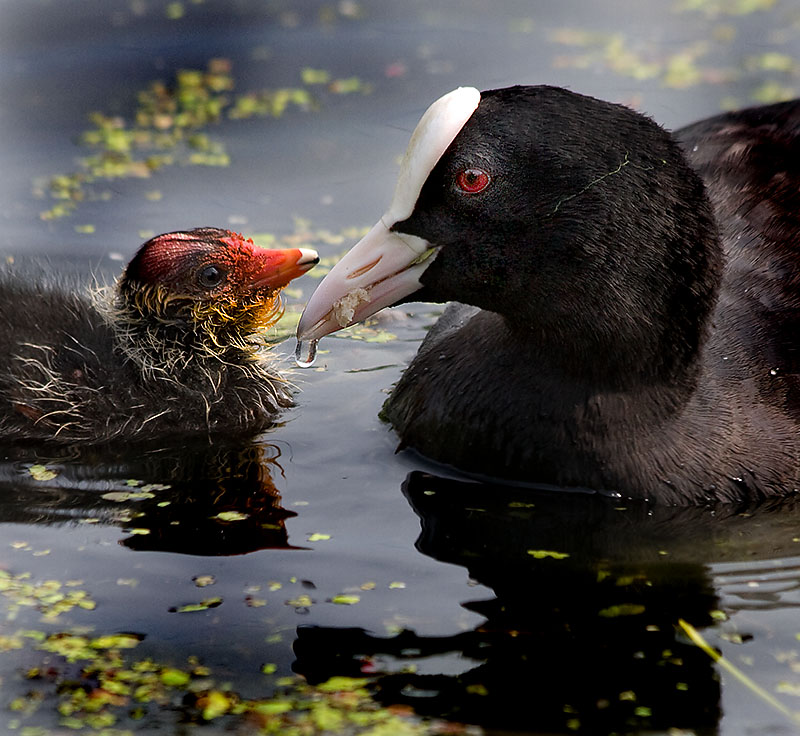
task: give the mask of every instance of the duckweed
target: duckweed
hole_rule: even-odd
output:
[[[340,594],[332,597],[331,600],[332,603],[342,605],[353,605],[361,601],[360,596],[356,595],[348,594]]]
[[[549,550],[527,550],[527,554],[531,556],[535,559],[540,559],[551,558],[557,560],[561,560],[569,557],[569,553],[565,553]]]
[[[768,10],[774,6],[776,0],[680,0],[676,9],[681,12],[701,12],[710,17],[716,17],[722,15],[738,16],[751,14],[755,12]]]
[[[601,609],[598,613],[599,617],[610,618],[614,618],[624,616],[628,616],[639,615],[645,612],[645,606],[638,604],[620,604]]]
[[[584,49],[583,53],[572,55],[557,54],[552,63],[557,68],[592,69],[602,67],[616,74],[638,80],[659,79],[663,87],[672,88],[686,88],[704,82],[714,81],[718,83],[729,80],[734,74],[718,69],[700,69],[696,62],[710,51],[710,45],[703,41],[691,44],[668,55],[659,55],[652,51],[640,51],[632,41],[621,34],[596,32],[570,28],[562,28],[551,33],[550,40],[556,44]]]
[[[169,608],[169,612],[186,613],[197,612],[202,611],[219,606],[223,602],[222,598],[215,597],[204,599],[197,603],[192,603]]]
[[[155,494],[144,491],[132,491],[130,492],[110,492],[102,494],[102,498],[113,502],[122,502],[142,500],[156,497]]]
[[[9,708],[15,719],[7,725],[21,733],[45,736],[53,731],[34,723],[52,702],[59,726],[83,733],[99,732],[112,736],[132,733],[123,726],[152,716],[161,719],[167,710],[178,711],[181,722],[197,724],[224,719],[225,728],[234,727],[237,720],[250,732],[311,735],[332,732],[378,735],[387,734],[415,736],[432,733],[465,733],[459,725],[424,721],[406,709],[381,708],[370,696],[368,678],[334,677],[313,687],[297,676],[282,677],[269,683],[277,690],[269,697],[247,699],[216,681],[212,672],[191,656],[184,666],[163,665],[148,659],[133,659],[126,653],[138,647],[139,638],[130,634],[112,634],[93,638],[62,631],[48,636],[41,632],[19,632],[14,636],[22,647],[30,639],[36,649],[61,657],[63,664],[49,660],[46,668],[33,667],[23,676],[38,688],[12,700]],[[277,671],[277,665],[266,664],[261,667],[262,674],[271,675]],[[53,692],[47,692],[47,683],[57,683],[52,685]],[[77,662],[81,665],[78,672],[72,669]]]
[[[76,608],[92,611],[97,605],[85,590],[75,589],[64,590],[67,586],[56,580],[47,580],[39,582],[31,582],[31,573],[22,573],[14,575],[5,570],[0,570],[0,595],[6,600],[6,619],[10,621],[15,619],[21,607],[32,608],[41,613],[43,621],[52,621],[64,613]]]
[[[55,479],[58,475],[58,470],[41,464],[34,464],[29,467],[28,472],[34,480],[44,482]]]
[[[222,521],[231,522],[244,520],[249,518],[250,514],[234,511],[225,511],[220,513],[210,518],[215,518]]]
[[[93,190],[99,180],[149,177],[161,168],[174,165],[227,167],[232,163],[223,143],[210,137],[205,129],[226,119],[233,121],[259,117],[281,117],[290,109],[309,111],[320,109],[319,89],[331,94],[369,93],[372,87],[356,77],[335,79],[325,70],[304,69],[299,72],[303,86],[253,91],[240,94],[233,94],[235,84],[230,59],[218,58],[209,60],[206,70],[190,69],[179,70],[171,82],[155,81],[138,94],[136,109],[131,119],[96,111],[88,115],[92,127],[82,133],[81,144],[92,151],[81,158],[79,171],[51,176],[45,185],[35,184],[34,191],[57,202],[40,214],[41,219],[50,220],[71,215],[82,201],[111,199],[111,192]],[[183,16],[183,5],[177,2],[167,5],[168,18],[177,19]],[[162,195],[156,189],[144,194],[150,201],[158,201]],[[83,224],[77,232],[91,233],[95,228]],[[318,91],[315,96],[308,90],[309,85]]]

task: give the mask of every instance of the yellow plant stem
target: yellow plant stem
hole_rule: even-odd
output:
[[[754,681],[721,654],[711,647],[698,631],[690,624],[682,619],[677,622],[693,643],[706,653],[710,658],[737,679],[756,695],[787,717],[795,724],[800,725],[800,717]]]

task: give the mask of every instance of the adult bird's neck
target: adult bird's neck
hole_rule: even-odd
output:
[[[703,351],[710,335],[722,277],[723,253],[713,212],[701,181],[686,167],[679,197],[668,191],[651,192],[639,205],[620,212],[609,204],[609,210],[597,212],[594,225],[571,228],[578,214],[565,207],[564,220],[553,225],[559,239],[551,249],[573,260],[565,276],[549,273],[546,282],[535,272],[522,275],[529,280],[509,290],[517,302],[498,308],[511,335],[509,343],[524,344],[541,357],[541,370],[595,390],[621,391],[662,386],[687,390],[693,386],[701,369]],[[538,288],[547,282],[553,290]],[[536,241],[525,245],[535,249]]]

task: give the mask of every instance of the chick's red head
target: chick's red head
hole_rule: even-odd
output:
[[[266,294],[280,289],[318,263],[317,253],[309,248],[269,249],[256,246],[252,240],[226,230],[211,228],[199,228],[193,230],[167,233],[152,238],[141,247],[126,269],[125,278],[130,284],[164,286],[172,295],[196,299],[247,298],[255,294]]]
[[[271,249],[256,246],[252,240],[226,230],[211,228],[200,228],[168,233],[154,237],[142,246],[128,265],[118,284],[118,291],[127,306],[146,317],[150,316],[163,319],[188,319],[213,331],[223,326],[248,331],[267,326],[280,312],[279,291],[293,279],[308,271],[319,259],[316,251],[301,248]]]

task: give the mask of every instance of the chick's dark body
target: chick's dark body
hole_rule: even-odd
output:
[[[66,442],[109,442],[143,432],[150,436],[226,430],[250,430],[271,424],[278,406],[292,403],[285,385],[260,384],[238,366],[217,362],[193,360],[169,373],[145,372],[136,361],[126,358],[118,345],[116,332],[94,305],[92,298],[72,289],[24,285],[7,276],[0,281],[0,364],[0,436],[17,440],[37,440],[54,439]],[[266,399],[274,412],[261,411]]]
[[[159,235],[144,244],[113,287],[91,291],[53,279],[31,279],[14,272],[0,276],[0,439],[4,441],[46,440],[69,443],[101,443],[168,436],[226,433],[252,435],[273,424],[279,411],[293,403],[290,388],[269,359],[263,333],[281,314],[279,290],[318,261],[315,252],[301,249],[273,250],[259,248],[239,235],[210,227]]]

